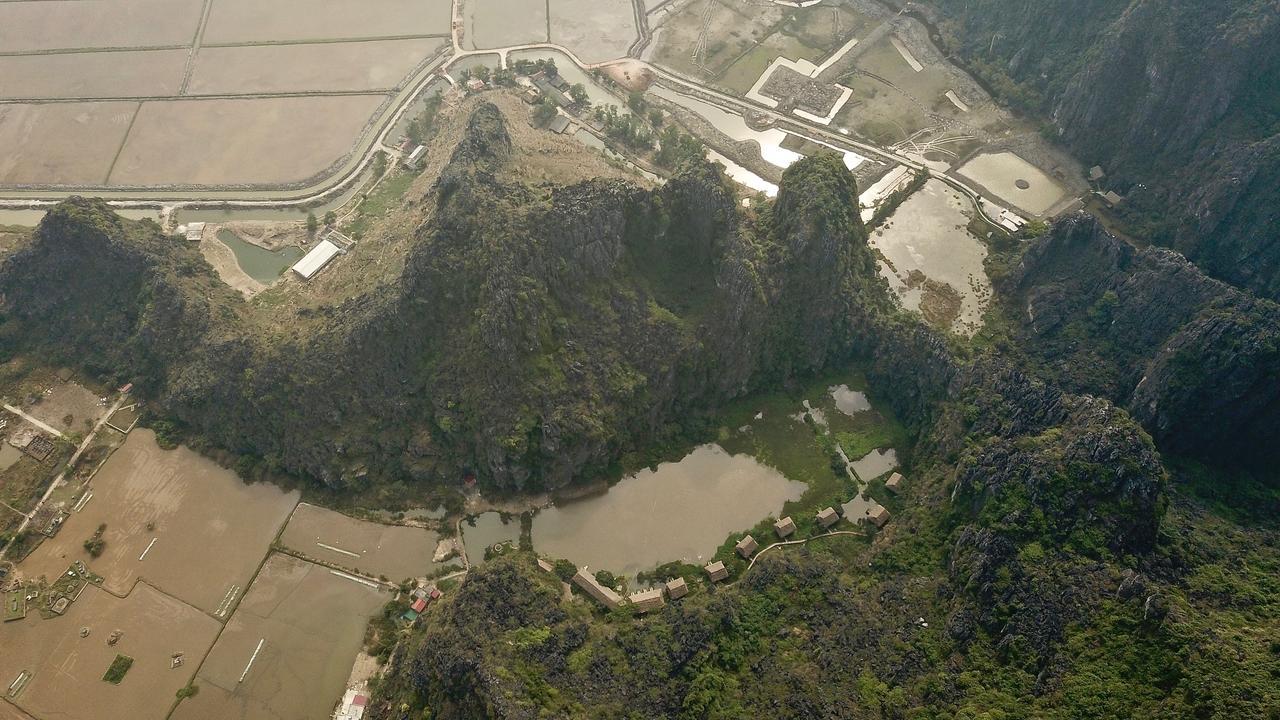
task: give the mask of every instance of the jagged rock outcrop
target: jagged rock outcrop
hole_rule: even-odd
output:
[[[1128,196],[1129,217],[1158,242],[1182,251],[1211,275],[1280,299],[1280,142],[1280,9],[1274,0],[1124,0],[1048,0],[1030,3],[1013,0],[933,0],[945,16],[944,26],[959,55],[1007,101],[1045,117],[1062,141],[1087,164],[1100,164],[1109,172],[1108,186]]]
[[[15,314],[33,334],[37,319],[70,328],[54,342],[72,362],[88,348],[111,351],[103,362],[117,376],[135,379],[155,410],[211,444],[255,457],[267,466],[341,486],[392,477],[454,481],[474,472],[486,485],[507,490],[554,488],[603,470],[624,452],[681,432],[681,427],[745,392],[815,371],[869,349],[867,329],[889,303],[857,215],[854,178],[834,155],[807,159],[788,172],[777,208],[758,218],[741,215],[722,171],[707,162],[694,166],[652,192],[620,181],[589,181],[568,187],[540,188],[504,179],[514,152],[501,111],[487,103],[474,111],[446,169],[419,206],[431,208],[408,248],[399,281],[321,308],[307,332],[262,337],[251,329],[241,300],[206,290],[216,282],[194,248],[160,234],[157,227],[118,220],[103,205],[79,201],[64,205],[41,227],[30,250],[7,261],[3,285]],[[93,209],[88,228],[79,227],[83,208]],[[98,281],[96,267],[110,267],[111,277]]]
[[[1206,276],[1179,254],[1160,248],[1139,250],[1109,235],[1097,222],[1081,214],[1058,224],[1050,234],[1032,244],[1000,290],[1022,330],[1025,348],[1053,379],[1072,392],[1100,394],[1127,408],[1163,449],[1232,463],[1262,466],[1276,461],[1280,422],[1280,307]]]

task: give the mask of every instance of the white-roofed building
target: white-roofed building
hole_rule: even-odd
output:
[[[291,268],[303,280],[308,280],[312,278],[338,255],[343,251],[337,245],[327,239],[321,241]]]

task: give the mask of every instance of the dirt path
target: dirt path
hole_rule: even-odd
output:
[[[59,438],[65,437],[63,433],[49,425],[28,414],[19,408],[8,404],[3,404],[4,409],[16,415],[33,424],[43,430]]]
[[[74,466],[81,456],[90,445],[109,419],[124,403],[129,395],[122,393],[111,407],[98,421],[71,457],[63,471],[50,483],[40,500],[19,527],[10,541],[0,551],[1,561],[11,546],[29,525],[31,518],[36,516],[54,490],[63,483],[68,469]]]

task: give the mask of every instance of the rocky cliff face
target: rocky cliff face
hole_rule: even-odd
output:
[[[475,111],[450,163],[423,202],[434,209],[411,244],[398,283],[322,310],[326,316],[309,334],[268,340],[257,336],[241,318],[245,306],[225,294],[201,297],[211,278],[192,250],[148,227],[121,221],[93,203],[68,203],[43,224],[29,253],[6,262],[4,284],[12,309],[34,337],[40,320],[73,328],[58,339],[68,356],[126,345],[137,352],[111,354],[112,371],[135,378],[161,411],[216,445],[260,458],[270,467],[310,476],[336,487],[382,476],[451,481],[473,472],[488,486],[510,490],[553,488],[601,471],[624,452],[681,432],[681,425],[750,390],[816,370],[855,355],[870,320],[888,306],[857,213],[854,179],[834,156],[808,159],[789,172],[776,208],[757,217],[740,215],[726,179],[710,164],[694,167],[654,192],[616,181],[591,181],[567,187],[536,187],[503,181],[501,170],[513,155],[504,117],[488,104]],[[77,211],[92,209],[93,222],[82,228]],[[113,269],[98,281],[97,257]]]
[[[1105,396],[1128,409],[1164,449],[1235,464],[1265,465],[1276,461],[1275,436],[1280,418],[1280,307],[1208,277],[1176,252],[1158,248],[1138,250],[1110,236],[1093,219],[1081,215],[1059,223],[1049,235],[1033,243],[1002,289],[1021,332],[1025,350],[1054,378],[1073,391]]]
[[[1280,217],[1276,208],[1280,190],[1280,10],[1274,0],[1229,0],[1221,2],[1190,0],[1054,0],[1032,3],[1005,0],[934,0],[957,52],[1007,100],[1045,118],[1059,137],[1087,164],[1100,164],[1111,174],[1107,184],[1129,197],[1130,218],[1160,243],[1182,251],[1211,274],[1273,298],[1280,298]]]

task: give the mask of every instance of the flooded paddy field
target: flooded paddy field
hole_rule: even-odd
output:
[[[362,646],[367,621],[391,598],[388,594],[326,568],[282,554],[273,554],[266,562],[240,606],[201,667],[195,681],[201,688],[197,695],[182,702],[172,716],[175,720],[311,718],[328,718],[342,694],[353,663]]]
[[[1067,197],[1067,190],[1046,173],[1012,152],[984,153],[976,156],[957,169],[956,173],[980,185],[996,197],[1031,215],[1044,215]]]
[[[188,53],[185,49],[72,53],[0,56],[0,98],[105,98],[135,96],[164,96],[176,94],[181,87]]]
[[[272,45],[202,48],[193,69],[188,91],[194,94],[230,94],[324,91],[355,91],[388,90],[398,87],[414,68],[446,44],[446,40],[439,38],[423,38],[361,42],[341,42],[299,45]]]
[[[358,2],[332,2],[328,0],[279,0],[271,3],[258,0],[213,0],[203,40],[206,45],[214,44],[327,39],[359,39],[424,35],[449,35],[451,23],[451,0],[362,0]]]
[[[297,506],[280,539],[281,544],[308,556],[372,576],[384,576],[395,582],[412,577],[422,577],[439,568],[432,560],[439,538],[436,532],[427,529],[383,524],[352,518],[333,511],[304,503]]]
[[[9,52],[56,49],[93,48],[118,48],[190,44],[199,24],[203,0],[100,0],[93,2],[0,2],[0,47]]]
[[[100,0],[90,3],[58,2],[0,2],[0,47],[11,54],[0,59],[0,97],[31,101],[0,106],[0,185],[49,187],[272,186],[312,180],[347,157],[397,90],[447,43],[451,25],[450,0],[373,0],[357,3],[298,0],[265,3],[249,0]],[[333,93],[327,96],[261,97],[264,93]],[[200,100],[200,95],[228,95],[234,97]],[[85,102],[43,102],[55,99]]]
[[[45,184],[104,184],[116,153],[127,133],[138,103],[124,102],[69,102],[65,103],[0,105],[0,175],[0,185]],[[0,3],[0,10],[7,6],[27,3]],[[76,142],[67,142],[67,138],[76,138]]]
[[[803,483],[787,479],[782,473],[746,455],[733,455],[711,443],[697,448],[679,461],[664,463],[628,476],[601,495],[542,510],[534,517],[531,531],[535,551],[553,557],[570,559],[578,565],[632,575],[667,561],[680,560],[692,563],[706,562],[730,533],[750,528],[765,517],[780,511],[787,502],[798,500],[806,489]]]
[[[463,7],[465,27],[464,45],[471,50],[488,49],[548,41],[548,0],[469,0]]]
[[[100,720],[104,718],[162,719],[171,708],[176,691],[188,684],[195,672],[195,665],[213,643],[220,626],[213,618],[142,583],[123,599],[90,585],[62,616],[46,620],[31,612],[25,619],[0,624],[0,683],[6,688],[25,672],[30,676],[13,701],[36,717],[75,720]],[[133,665],[118,686],[101,680],[118,653],[133,658]],[[181,652],[187,661],[180,667],[171,669],[171,656]],[[108,639],[116,630],[122,633],[114,646],[108,645]],[[88,636],[82,637],[82,628],[88,629]]]
[[[870,243],[881,257],[880,268],[905,308],[920,312],[934,326],[969,335],[979,328],[991,296],[991,286],[985,270],[986,247],[967,230],[973,210],[971,202],[939,180],[931,179],[900,206],[885,224],[872,233]]]
[[[585,63],[596,63],[626,56],[629,48],[638,38],[633,5],[630,0],[548,0],[550,15],[550,41],[569,48]]]
[[[238,183],[270,184],[303,181],[327,169],[335,160],[349,153],[371,115],[386,99],[381,94],[325,97],[286,97],[263,99],[222,99],[144,102],[108,179],[111,185],[159,185],[180,183],[202,185]],[[191,147],[234,149],[230,152],[189,153]]]
[[[265,552],[297,501],[297,492],[287,493],[269,484],[245,485],[234,473],[184,447],[169,451],[159,448],[151,431],[136,428],[103,466],[89,487],[92,495],[79,512],[72,512],[57,536],[46,541],[19,567],[27,577],[58,576],[75,560],[82,560],[106,580],[103,587],[119,595],[127,594],[139,578],[208,613],[216,613],[243,592]],[[104,523],[106,546],[100,558],[90,558],[81,545]]]

